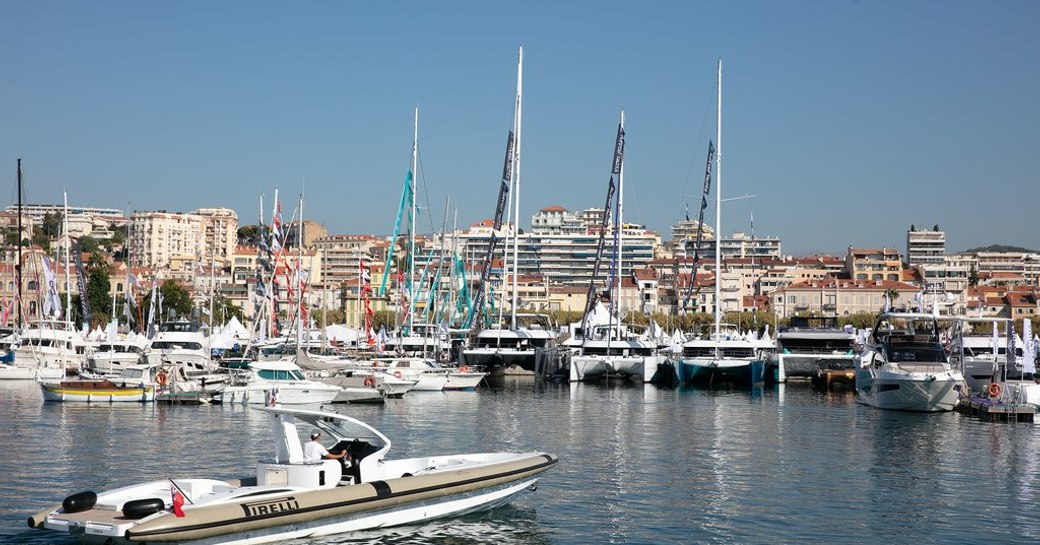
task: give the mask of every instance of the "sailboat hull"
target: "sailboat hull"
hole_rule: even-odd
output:
[[[738,386],[749,387],[764,382],[765,366],[765,361],[761,359],[728,358],[710,359],[693,358],[682,360],[679,365],[679,376],[684,383],[703,385],[711,385],[728,382]]]

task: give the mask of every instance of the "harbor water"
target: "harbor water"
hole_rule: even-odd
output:
[[[661,543],[830,543],[867,544],[1040,543],[1040,432],[1034,423],[992,424],[954,413],[920,414],[881,411],[856,404],[851,394],[817,392],[801,384],[750,391],[713,391],[625,384],[595,385],[546,384],[509,379],[475,392],[413,393],[382,406],[339,405],[337,409],[373,424],[394,441],[390,457],[456,452],[545,450],[559,454],[562,462],[544,477],[535,492],[523,494],[509,506],[480,514],[422,524],[292,542],[303,543],[534,544]],[[8,382],[0,385],[4,437],[0,447],[0,543],[75,543],[68,537],[27,528],[25,520],[31,514],[80,490],[99,490],[164,477],[238,478],[252,473],[254,463],[270,453],[266,415],[239,405],[188,406],[44,404],[36,384]]]

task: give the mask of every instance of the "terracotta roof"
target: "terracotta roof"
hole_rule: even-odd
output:
[[[539,211],[548,212],[564,212],[568,211],[564,208],[560,206],[556,205],[551,205],[549,206],[544,208]]]
[[[852,280],[831,278],[831,277],[805,281],[781,288],[776,291],[812,290],[829,289],[875,291],[882,290],[886,291],[892,289],[899,291],[919,291],[918,287],[904,282],[885,280]]]

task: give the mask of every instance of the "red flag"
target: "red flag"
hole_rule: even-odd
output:
[[[173,511],[176,517],[183,517],[185,516],[182,508],[186,500],[177,487],[171,482],[172,506]]]

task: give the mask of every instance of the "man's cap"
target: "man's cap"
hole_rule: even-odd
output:
[[[315,439],[319,437],[321,434],[321,432],[317,430],[311,433],[311,439]]]

